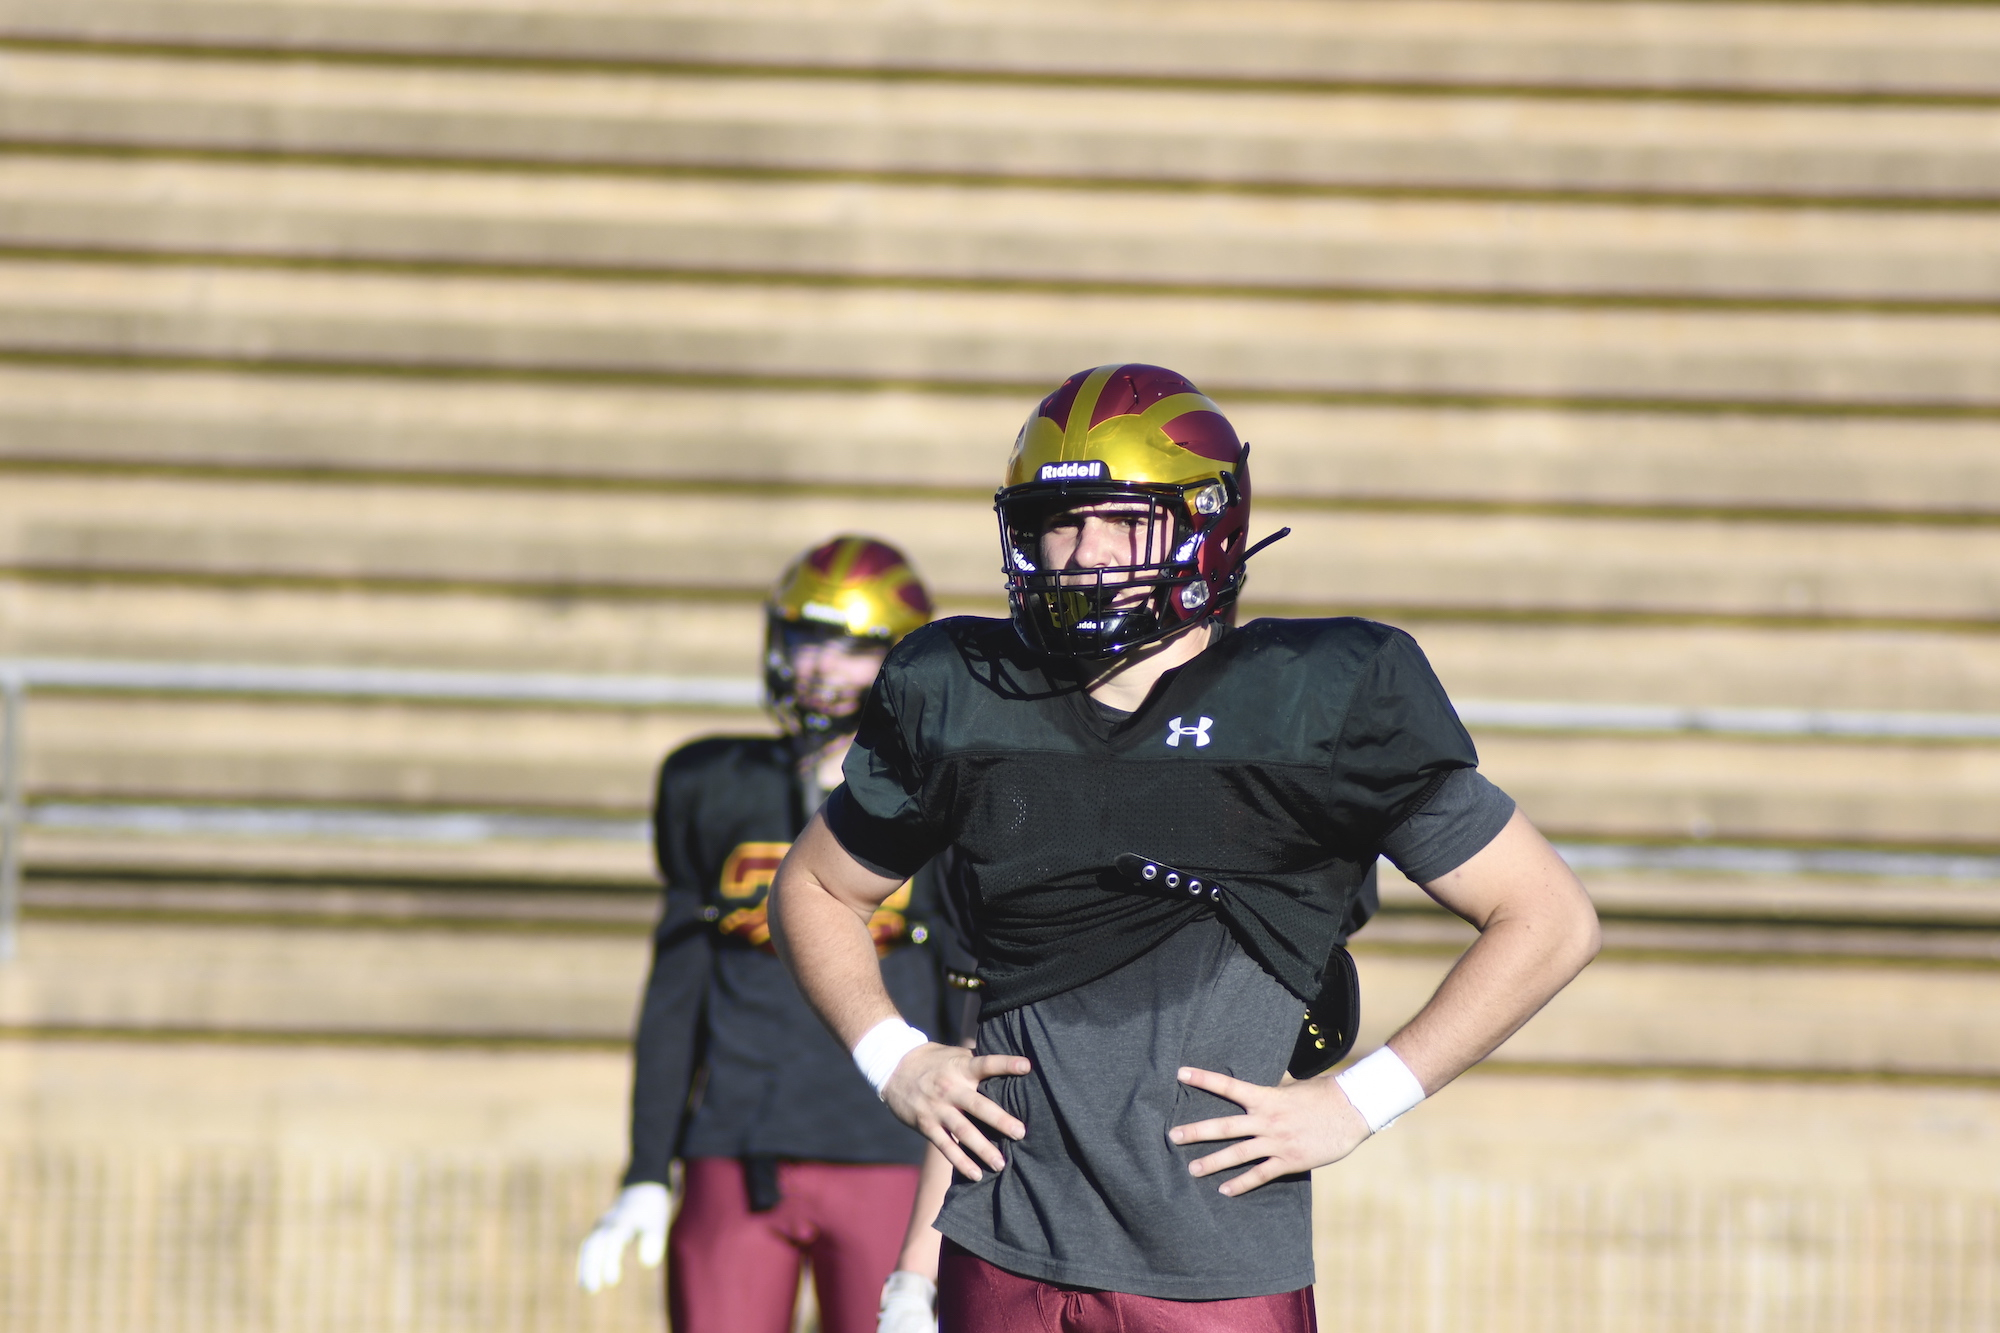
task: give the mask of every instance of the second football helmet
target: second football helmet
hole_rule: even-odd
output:
[[[800,696],[793,655],[805,644],[839,638],[888,647],[933,618],[932,600],[906,556],[892,545],[862,536],[840,535],[804,553],[780,577],[768,601],[765,655],[766,701],[787,733],[809,744],[850,731],[858,722],[857,711],[835,715],[810,706]]]

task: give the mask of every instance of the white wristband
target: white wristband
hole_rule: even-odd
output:
[[[928,1037],[898,1017],[883,1020],[868,1030],[856,1044],[852,1052],[856,1065],[881,1099],[886,1084],[904,1058],[913,1050],[930,1042]]]
[[[1383,1046],[1335,1077],[1335,1081],[1374,1133],[1384,1129],[1427,1097],[1422,1084],[1391,1048]]]

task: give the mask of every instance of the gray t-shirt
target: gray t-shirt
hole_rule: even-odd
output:
[[[1000,1141],[1009,1166],[974,1183],[954,1178],[936,1227],[963,1248],[1010,1272],[1063,1285],[1188,1300],[1237,1298],[1295,1291],[1313,1282],[1310,1176],[1287,1176],[1234,1199],[1216,1192],[1238,1170],[1200,1179],[1187,1174],[1187,1163],[1221,1149],[1222,1142],[1175,1146],[1165,1135],[1174,1126],[1241,1112],[1236,1104],[1178,1083],[1177,1069],[1193,1065],[1266,1086],[1280,1081],[1297,1035],[1301,1003],[1243,951],[1219,920],[1198,918],[1151,952],[1094,982],[981,1022],[978,1053],[1024,1055],[1035,1065],[1031,1075],[989,1080],[982,1090],[1028,1126],[1023,1142]],[[1512,816],[1514,802],[1473,770],[1455,770],[1422,810],[1389,835],[1384,854],[1419,883],[1434,880],[1480,851]]]

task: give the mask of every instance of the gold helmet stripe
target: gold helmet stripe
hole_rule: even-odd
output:
[[[1180,393],[1163,398],[1139,414],[1142,424],[1152,428],[1163,428],[1167,423],[1191,412],[1205,411],[1221,415],[1220,410],[1214,402],[1204,395],[1196,393]]]
[[[875,539],[850,535],[836,538],[795,561],[774,590],[769,604],[779,619],[837,625],[858,637],[887,637],[892,642],[929,620],[931,609],[920,578],[902,554]],[[858,567],[887,553],[894,561],[865,576],[858,573]],[[828,562],[823,570],[812,566],[812,557],[821,556]],[[908,589],[915,592],[914,599],[902,596]]]
[[[904,587],[917,582],[914,572],[907,565],[885,571],[858,584],[858,590],[886,606],[896,600]]]
[[[1122,367],[1118,364],[1099,366],[1091,371],[1072,402],[1058,461],[1085,458],[1090,425],[1098,401],[1106,384],[1115,372]]]

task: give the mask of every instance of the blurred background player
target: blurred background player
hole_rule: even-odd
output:
[[[767,606],[766,697],[785,734],[707,738],[681,747],[662,765],[655,807],[655,858],[667,885],[636,1041],[630,1163],[618,1198],[580,1248],[577,1280],[590,1292],[619,1281],[624,1246],[636,1239],[641,1263],[655,1267],[669,1248],[668,1314],[676,1333],[784,1333],[791,1325],[802,1262],[809,1257],[825,1333],[860,1333],[875,1326],[878,1297],[910,1220],[924,1142],[891,1115],[805,1002],[770,946],[765,900],[772,876],[796,834],[839,778],[863,698],[890,646],[932,617],[931,599],[904,554],[878,540],[842,535],[805,553],[782,575]],[[884,902],[869,924],[888,983],[904,1013],[938,1015],[942,1000],[936,961],[924,947],[934,876],[922,872]],[[678,1167],[679,1208],[669,1240],[670,1167]]]

